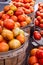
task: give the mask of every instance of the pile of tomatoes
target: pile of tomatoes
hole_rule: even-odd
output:
[[[33,35],[36,40],[41,40],[41,39],[43,36],[43,30],[39,30],[41,31],[34,31]]]
[[[33,12],[34,12],[34,7],[33,7],[35,3],[35,1],[33,0],[12,0],[13,4],[18,8],[19,7],[23,9],[21,10],[23,10],[25,14],[29,14]]]
[[[35,26],[37,26],[41,28],[42,30],[43,28],[43,3],[39,3],[38,5],[38,9],[36,13],[36,18],[34,22],[35,22]]]
[[[28,59],[28,64],[33,65],[43,65],[43,46],[38,47],[40,48],[35,48],[31,50],[30,55],[30,57]]]
[[[0,12],[0,22],[1,22],[7,19],[12,19],[14,21],[15,27],[24,27],[30,24],[31,22],[31,18],[25,14],[24,15],[24,11],[19,7],[18,9],[16,6],[12,5],[6,5],[4,8],[4,10]]]
[[[25,43],[25,36],[24,31],[17,27],[18,28],[14,28],[14,21],[11,19],[7,19],[3,22],[3,26],[4,27],[0,26],[0,52],[6,52],[10,50],[17,49],[18,48]]]
[[[19,28],[19,27],[23,27],[28,25],[31,21],[31,18],[24,14],[22,10],[23,9],[17,9],[17,7],[13,5],[9,5],[5,6],[3,11],[0,12],[0,52],[4,52],[15,49],[19,48],[19,47],[25,43],[25,35],[24,31]]]

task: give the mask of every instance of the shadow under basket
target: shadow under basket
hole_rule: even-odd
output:
[[[0,65],[25,65],[26,53],[26,51],[28,47],[28,37],[26,37],[26,41],[20,48],[13,50],[11,50],[7,52],[0,52]]]
[[[4,7],[4,6],[8,5],[11,1],[12,0],[5,0],[7,1],[3,0],[0,0],[0,11],[2,11]]]

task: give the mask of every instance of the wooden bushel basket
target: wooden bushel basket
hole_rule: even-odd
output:
[[[28,40],[29,36],[27,34],[26,38],[26,42],[19,48],[14,50],[11,50],[7,52],[0,52],[0,65],[25,65],[26,53],[26,51],[28,47]],[[27,36],[28,36],[28,37],[27,38]]]

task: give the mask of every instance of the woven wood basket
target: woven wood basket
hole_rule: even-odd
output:
[[[11,50],[7,52],[1,52],[0,55],[0,65],[25,65],[26,53],[26,52],[28,45],[28,40],[29,36],[27,34],[26,38],[26,42],[19,48],[14,50]]]

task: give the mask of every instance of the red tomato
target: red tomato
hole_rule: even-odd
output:
[[[3,42],[3,37],[4,36],[0,35],[0,42]]]
[[[41,30],[40,33],[43,37],[43,30]]]
[[[40,11],[37,11],[36,14],[38,16],[42,15],[41,14]]]
[[[9,15],[5,14],[3,14],[2,17],[3,20],[8,19],[9,19]]]
[[[43,65],[43,59],[39,59],[39,61],[40,65]]]
[[[41,13],[40,16],[43,17],[43,13]]]
[[[40,7],[43,7],[43,3],[40,3]]]
[[[7,11],[9,11],[10,7],[9,5],[6,5],[4,8],[5,13]]]
[[[13,29],[14,27],[14,21],[11,19],[6,19],[4,22],[4,26],[9,29]]]
[[[41,17],[41,16],[37,16],[37,18],[40,22],[42,18]]]
[[[0,34],[2,31],[2,27],[0,25]]]
[[[34,37],[36,40],[40,40],[41,39],[41,35],[38,31],[34,31]]]
[[[30,4],[28,3],[23,5],[25,6],[24,7],[28,9],[30,6]]]
[[[24,9],[24,13],[26,14],[30,14],[31,12],[31,10],[29,9]]]
[[[33,64],[37,63],[37,60],[36,56],[31,56],[28,60],[28,64],[33,65]]]
[[[0,17],[2,17],[3,13],[3,11],[0,12]]]
[[[24,0],[24,3],[28,3],[32,1],[33,0]]]
[[[36,26],[39,26],[39,22],[36,18],[35,21],[34,21]]]
[[[14,28],[19,27],[20,27],[20,23],[19,22],[15,22],[14,24]]]
[[[19,7],[15,13],[16,16],[21,15],[24,13],[23,9],[20,8]]]
[[[21,2],[23,2],[23,0],[18,0]]]
[[[15,38],[17,39],[22,43],[20,44],[24,44],[25,40],[25,36],[22,34],[19,35]]]
[[[43,9],[41,9],[40,12],[43,13]]]
[[[42,10],[42,6],[41,8],[39,5],[38,10]]]
[[[36,57],[39,59],[43,59],[43,50],[38,50],[36,53]]]
[[[19,2],[15,2],[13,3],[16,7],[20,7],[24,5],[23,3]]]
[[[37,49],[43,50],[43,46],[41,46]]]
[[[11,18],[13,21],[17,21],[17,17],[15,16],[11,16]]]
[[[18,17],[18,21],[21,22],[26,20],[26,18],[24,14],[23,15],[19,15]]]
[[[3,22],[4,21],[0,20],[0,26],[4,27],[3,26]]]
[[[36,55],[36,53],[38,50],[39,49],[35,48],[31,50],[31,55]]]
[[[31,5],[30,7],[30,11],[33,12],[34,12],[34,9]]]
[[[43,24],[43,19],[41,19],[40,22],[41,23]]]
[[[43,28],[43,24],[38,25],[41,27],[39,28]]]
[[[23,27],[27,26],[27,22],[23,21],[24,22],[20,22],[21,27]]]
[[[7,52],[9,49],[9,47],[7,43],[5,42],[1,42],[0,45],[0,52]]]

